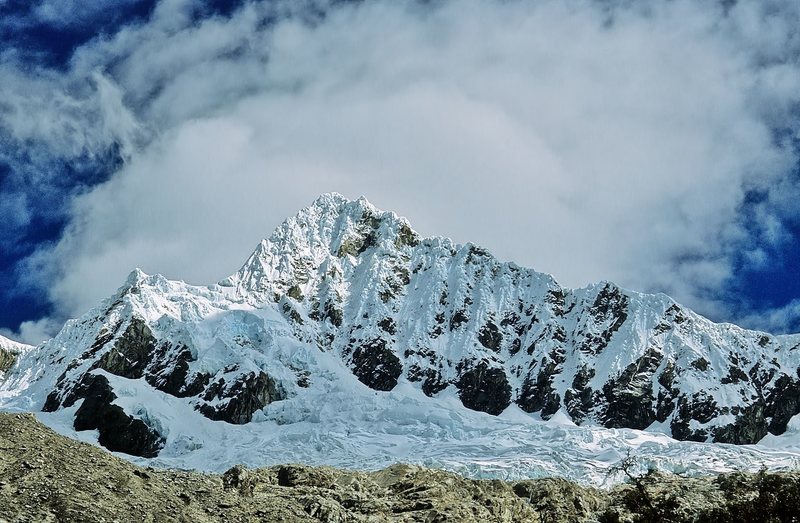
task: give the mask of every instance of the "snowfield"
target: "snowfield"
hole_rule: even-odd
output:
[[[167,445],[157,458],[148,459],[115,453],[140,465],[221,472],[238,463],[253,467],[287,463],[326,465],[359,470],[378,470],[398,461],[454,471],[472,478],[518,479],[557,476],[596,486],[610,486],[624,479],[623,474],[609,470],[623,459],[633,457],[640,472],[652,467],[693,477],[737,470],[756,471],[763,467],[778,469],[800,468],[799,417],[793,419],[793,430],[780,437],[767,437],[762,445],[739,445],[677,441],[657,432],[577,426],[563,413],[545,422],[512,405],[498,417],[464,409],[455,395],[445,393],[431,399],[407,383],[390,392],[377,392],[347,378],[325,382],[313,394],[273,403],[251,423],[243,426],[208,420],[181,400],[142,386],[140,382],[108,375],[122,395],[117,402],[128,410],[157,421],[167,432]],[[78,405],[53,413],[39,413],[37,417],[60,434],[97,445],[96,431],[75,432],[71,424]],[[342,374],[351,372],[343,367]]]

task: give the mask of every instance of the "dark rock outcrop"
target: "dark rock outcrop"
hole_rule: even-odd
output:
[[[691,420],[695,420],[701,423],[707,423],[719,414],[719,410],[715,401],[711,396],[704,392],[699,392],[688,398],[682,395],[678,400],[676,415],[673,419],[670,426],[674,438],[681,440],[700,441],[706,441],[709,432],[703,429],[695,430],[690,429],[690,424]]]
[[[613,428],[628,427],[626,428],[644,429],[655,421],[656,413],[653,407],[654,398],[651,379],[661,362],[662,355],[654,350],[649,350],[636,361],[628,365],[616,379],[609,380],[603,387],[603,392],[606,401],[600,415],[601,420],[606,427]]]
[[[511,401],[511,389],[503,369],[489,366],[484,360],[477,365],[464,371],[461,375],[456,385],[463,405],[468,408],[496,415],[499,414],[509,406]]]
[[[428,396],[433,396],[448,387],[449,383],[444,380],[440,372],[433,368],[421,368],[415,365],[409,368],[408,377],[409,381],[415,382],[422,381],[422,391]]]
[[[114,342],[115,331],[103,328],[90,348],[68,366],[66,371],[58,378],[55,389],[49,393],[43,408],[44,412],[52,412],[62,406],[68,407],[84,395],[82,383],[92,375],[92,371],[99,369],[130,379],[143,379],[154,388],[177,397],[195,396],[201,393],[209,382],[210,376],[204,373],[191,372],[190,363],[196,359],[189,347],[181,343],[159,342],[144,320],[134,316],[122,335]],[[80,378],[74,381],[67,379],[69,373],[91,358],[97,358]],[[113,342],[113,346],[107,349],[107,345]],[[106,349],[99,358],[96,356]]]
[[[658,378],[658,383],[661,387],[658,393],[657,397],[655,410],[656,414],[656,420],[663,423],[670,417],[675,410],[676,406],[675,400],[681,391],[675,387],[675,380],[678,370],[674,361],[670,359],[666,363],[665,367]]]
[[[486,348],[496,352],[499,351],[502,341],[502,335],[497,326],[491,320],[486,322],[486,323],[478,333],[478,341]]]
[[[769,420],[768,431],[773,434],[778,435],[783,434],[786,430],[789,420],[794,416],[800,412],[800,382],[785,375],[783,375],[776,380],[772,389],[767,396],[765,404],[764,414]]]
[[[565,360],[565,350],[558,345],[539,363],[535,378],[533,373],[535,369],[531,370],[524,380],[516,402],[525,412],[540,412],[543,419],[549,419],[561,406],[561,398],[552,385],[556,375],[561,371],[561,367]]]
[[[144,457],[155,457],[165,443],[165,438],[154,429],[148,426],[143,420],[126,414],[122,408],[111,403],[117,398],[107,379],[103,375],[86,374],[80,387],[83,402],[77,410],[74,421],[74,427],[76,431],[91,430],[98,430],[100,444],[109,450]]]
[[[589,316],[594,324],[603,328],[600,334],[590,332],[585,334],[583,341],[579,347],[580,351],[589,354],[597,354],[603,351],[610,341],[613,335],[627,320],[629,299],[625,294],[621,293],[619,288],[611,284],[606,284],[599,292],[593,304],[588,310]]]
[[[451,331],[459,329],[463,325],[469,321],[469,317],[467,315],[465,310],[461,309],[456,311],[451,318],[450,321],[449,327]]]
[[[174,348],[170,342],[163,342],[159,348],[147,369],[145,379],[149,384],[157,389],[177,397],[186,397],[198,395],[204,390],[210,379],[207,373],[194,373],[190,375],[190,363],[196,359],[189,348],[183,344],[177,344]]]
[[[14,364],[16,360],[16,354],[6,349],[0,348],[0,373],[8,371]]]
[[[378,339],[356,348],[352,355],[352,368],[355,375],[361,382],[373,389],[381,391],[390,391],[396,386],[403,369],[401,361],[391,350],[386,347],[386,341]]]
[[[730,412],[736,416],[736,420],[733,424],[717,427],[713,430],[713,441],[721,443],[746,444],[756,443],[766,435],[768,426],[764,413],[764,404],[761,402],[757,402],[741,409],[736,407]]]
[[[229,385],[222,376],[207,388],[203,398],[206,403],[200,404],[195,408],[208,418],[217,421],[223,421],[233,424],[243,424],[251,422],[253,413],[262,409],[270,403],[285,398],[285,393],[275,381],[262,370],[258,374],[251,372],[239,376]]]
[[[137,379],[143,377],[145,369],[151,361],[156,345],[156,339],[150,329],[144,321],[134,317],[125,331],[114,346],[108,351],[94,364],[92,368],[99,368],[116,375],[132,379]]]
[[[584,365],[576,374],[573,380],[571,388],[566,390],[564,399],[567,412],[577,424],[586,418],[593,407],[597,404],[597,400],[595,392],[588,384],[591,379],[595,374],[595,370]]]
[[[560,408],[561,402],[561,397],[552,386],[553,373],[549,372],[550,368],[546,367],[540,370],[536,376],[535,380],[529,375],[524,379],[517,402],[521,409],[528,413],[540,412],[543,419],[548,419]]]

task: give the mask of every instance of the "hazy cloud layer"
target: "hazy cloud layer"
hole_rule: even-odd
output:
[[[147,24],[130,27],[80,48],[65,77],[32,80],[7,66],[0,75],[22,83],[3,123],[15,137],[29,136],[61,155],[119,147],[127,161],[110,180],[73,200],[70,225],[58,244],[39,251],[28,263],[31,284],[48,286],[59,315],[78,315],[114,290],[134,266],[196,283],[211,283],[236,270],[258,240],[321,192],[336,190],[354,198],[362,193],[375,204],[407,216],[421,233],[483,244],[498,255],[555,275],[564,285],[577,286],[605,278],[640,291],[664,291],[704,313],[726,319],[742,314],[727,290],[740,264],[763,265],[786,237],[785,221],[796,217],[797,110],[800,93],[799,52],[800,7],[794,2],[740,2],[729,8],[698,1],[616,3],[583,1],[505,2],[482,0],[432,3],[372,1],[325,10],[324,2],[248,4],[230,17],[195,20],[190,2],[163,0]],[[770,318],[746,317],[750,325],[781,328]],[[61,94],[43,99],[42,85],[61,85]],[[91,77],[77,96],[69,94],[70,83]],[[25,203],[22,199],[3,203],[0,214]],[[29,120],[13,119],[23,108],[35,116]],[[55,9],[70,2],[49,2]]]
[[[743,323],[757,325],[762,329],[772,332],[786,332],[795,327],[800,319],[800,299],[796,299],[781,307],[776,308],[766,312],[754,313],[748,314],[738,319]]]

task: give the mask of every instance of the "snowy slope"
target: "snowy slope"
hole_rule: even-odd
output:
[[[45,411],[41,418],[64,433],[98,442],[107,448],[149,458],[156,464],[219,470],[239,461],[253,465],[291,461],[375,469],[400,459],[447,467],[475,475],[515,477],[553,473],[602,483],[605,469],[633,447],[644,463],[691,471],[797,465],[794,446],[800,421],[791,419],[800,411],[799,336],[775,336],[711,322],[663,296],[629,292],[606,282],[575,290],[562,288],[551,276],[499,261],[482,249],[441,238],[420,238],[403,218],[376,209],[367,202],[329,193],[282,224],[268,240],[262,241],[240,270],[215,286],[197,287],[134,271],[117,293],[78,320],[71,320],[53,340],[20,355],[0,386],[0,408]],[[674,439],[739,443],[765,442],[765,446],[738,446],[678,441]]]
[[[33,347],[22,343],[17,342],[2,336],[0,336],[0,380],[8,369],[12,367],[19,355],[33,349]]]
[[[18,342],[2,336],[0,336],[0,351],[2,351],[11,354],[19,354],[33,349],[33,347],[29,345]]]

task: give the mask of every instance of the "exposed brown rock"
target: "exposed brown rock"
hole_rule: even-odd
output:
[[[0,522],[33,522],[138,521],[159,522],[431,522],[530,523],[696,522],[713,521],[723,523],[747,521],[774,523],[795,521],[800,511],[800,472],[726,474],[708,478],[689,478],[659,473],[630,476],[628,482],[604,491],[556,478],[505,482],[497,480],[471,480],[452,473],[400,463],[376,472],[360,472],[292,464],[252,470],[237,465],[222,475],[137,467],[96,447],[59,436],[28,414],[0,414]]]

